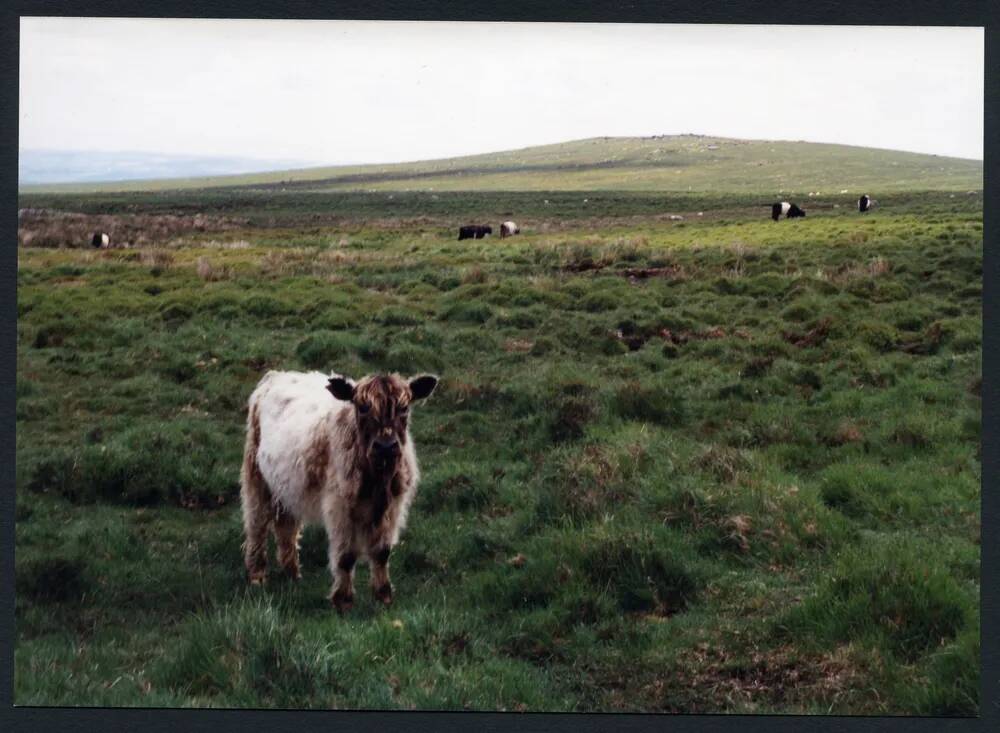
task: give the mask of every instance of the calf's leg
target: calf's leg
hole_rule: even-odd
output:
[[[301,523],[290,513],[279,509],[276,514],[273,526],[276,540],[278,561],[288,578],[298,581],[301,577],[299,561],[299,549],[298,545],[300,534]]]
[[[346,546],[337,546],[331,542],[330,549],[330,562],[331,570],[334,576],[334,582],[330,597],[332,605],[338,612],[343,613],[349,610],[353,605],[354,597],[353,578],[357,555],[353,548]]]
[[[257,472],[257,476],[243,481],[241,489],[241,496],[245,537],[243,545],[245,565],[250,583],[256,585],[266,583],[267,569],[267,544],[268,532],[275,516],[268,488]]]
[[[241,467],[241,503],[245,535],[243,546],[245,565],[250,583],[256,585],[264,583],[267,575],[267,540],[269,528],[274,518],[274,509],[270,490],[261,474],[257,460],[257,454],[260,441],[260,427],[257,408],[254,404],[249,411],[243,463]]]
[[[371,585],[375,598],[387,606],[391,604],[393,599],[393,587],[390,581],[388,569],[388,562],[391,550],[388,545],[381,544],[370,550]]]

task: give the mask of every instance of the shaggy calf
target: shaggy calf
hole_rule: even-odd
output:
[[[518,234],[521,231],[514,221],[504,221],[500,227],[500,235],[501,239]]]
[[[805,217],[806,213],[795,204],[787,202],[779,202],[771,205],[772,211],[772,219],[777,222],[783,214],[788,219],[792,218]]]
[[[368,559],[374,596],[386,605],[391,604],[393,591],[388,572],[389,555],[405,525],[420,475],[408,424],[410,403],[428,397],[437,385],[437,378],[426,374],[406,381],[396,374],[365,377],[358,382],[339,375],[270,371],[262,378],[249,399],[246,442],[241,478],[245,563],[251,585],[265,582],[267,571],[267,542],[269,529],[275,533],[279,563],[290,578],[299,579],[298,540],[303,524],[322,523],[328,533],[329,565],[334,580],[330,598],[335,608],[343,613],[353,605],[353,569],[358,558]]]

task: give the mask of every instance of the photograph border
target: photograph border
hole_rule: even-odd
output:
[[[236,710],[13,707],[14,605],[15,404],[17,247],[7,246],[0,255],[0,322],[2,369],[2,492],[0,496],[0,541],[2,545],[0,636],[0,729],[11,731],[57,729],[118,731],[141,728],[149,733],[178,729],[222,733],[253,728],[260,733],[273,730],[330,731],[355,729],[360,725],[382,729],[504,731],[509,730],[594,731],[612,728],[623,731],[670,730],[715,732],[737,727],[749,731],[786,731],[897,730],[939,732],[1000,730],[1000,601],[996,531],[1000,522],[1000,498],[996,495],[1000,434],[998,426],[998,330],[983,327],[981,602],[981,697],[979,718],[759,715],[674,715],[662,714]],[[983,297],[983,323],[996,323],[1000,256],[987,245],[998,241],[997,211],[1000,200],[1000,122],[997,109],[1000,48],[1000,3],[887,0],[877,4],[860,0],[804,4],[790,1],[705,3],[689,0],[650,2],[590,2],[513,0],[505,3],[409,2],[296,2],[212,0],[162,0],[156,3],[113,0],[83,3],[20,1],[9,4],[0,15],[0,83],[2,90],[0,133],[0,205],[6,242],[16,242],[18,127],[19,16],[501,21],[830,25],[985,26]]]

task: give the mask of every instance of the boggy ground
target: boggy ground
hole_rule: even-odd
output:
[[[451,195],[424,219],[382,196],[277,195],[262,218],[219,193],[204,209],[227,224],[178,231],[131,250],[19,248],[18,307],[15,703],[19,704],[715,712],[973,714],[978,710],[982,197],[912,193],[866,217],[850,210],[850,197],[816,207],[805,220],[771,222],[752,198],[692,197],[680,223],[665,220],[648,195],[618,194],[594,218],[578,194],[534,196],[519,238],[456,242],[453,225],[512,211],[517,194]],[[344,619],[329,611],[323,530],[314,527],[303,538],[303,582],[248,589],[241,564],[238,488],[245,400],[267,368],[333,369],[355,376],[376,370],[436,371],[440,389],[413,417],[423,478],[409,528],[392,562],[397,603],[384,611],[364,594]],[[23,204],[115,217],[192,214],[186,205],[163,199],[34,199]]]

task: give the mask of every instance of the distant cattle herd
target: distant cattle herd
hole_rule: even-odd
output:
[[[771,209],[771,217],[774,221],[778,221],[783,217],[787,219],[802,218],[806,216],[806,212],[795,203],[786,201],[781,201],[769,205]],[[488,225],[469,224],[459,227],[458,240],[473,239],[482,239],[493,233],[493,228]],[[519,234],[521,230],[514,221],[505,221],[499,225],[500,239]],[[876,201],[867,194],[863,194],[858,200],[857,206],[860,213],[868,212],[877,205]],[[672,214],[667,217],[671,221],[683,221],[684,217],[680,215]],[[546,205],[550,201],[545,200]]]
[[[806,217],[806,212],[793,202],[781,201],[769,205],[771,209],[771,216],[774,221],[778,221],[783,217],[787,219]],[[494,233],[491,225],[471,224],[459,227],[458,240],[473,239],[482,239]],[[98,231],[93,233],[90,243],[93,248],[106,249],[114,247],[111,238],[108,232]],[[513,221],[508,220],[501,223],[499,227],[500,239],[520,234],[521,228]],[[870,212],[877,204],[876,200],[865,194],[859,198],[857,206],[860,213]],[[672,214],[667,218],[671,221],[683,221],[684,217],[676,214]],[[126,244],[121,246],[130,246]]]
[[[471,239],[469,238],[481,239],[493,233],[492,227],[487,225],[466,225],[459,228],[458,240]],[[512,221],[505,221],[500,224],[499,230],[501,239],[521,233],[520,229],[516,223]]]

